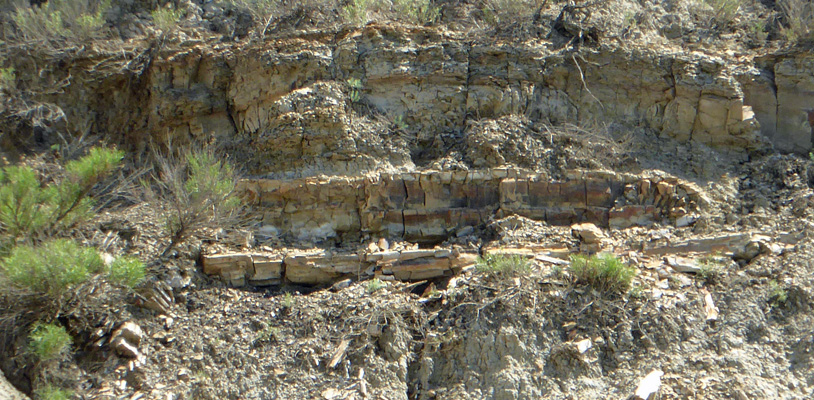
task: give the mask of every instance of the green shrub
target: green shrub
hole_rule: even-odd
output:
[[[13,12],[12,19],[17,29],[17,38],[51,44],[58,44],[65,41],[78,43],[85,41],[104,37],[106,33],[104,29],[105,21],[104,15],[111,7],[110,0],[50,0],[40,6],[20,7]]]
[[[49,384],[38,388],[34,391],[35,397],[39,400],[70,400],[74,394],[70,391],[53,386]]]
[[[29,349],[42,362],[53,360],[60,358],[69,350],[73,339],[63,327],[53,324],[36,324],[29,337]]]
[[[194,233],[207,226],[213,225],[220,226],[225,224],[225,219],[232,217],[241,204],[235,192],[237,177],[233,166],[225,160],[219,159],[212,151],[196,149],[186,154],[181,161],[178,157],[155,154],[158,165],[158,171],[154,176],[155,192],[148,182],[142,182],[146,195],[151,199],[165,204],[164,221],[165,228],[169,241],[162,255],[166,255],[173,248]]]
[[[633,279],[637,273],[636,268],[625,265],[612,254],[601,254],[603,255],[589,257],[582,255],[573,255],[571,258],[571,264],[569,270],[578,282],[588,284],[601,291],[606,292],[626,292],[630,287]]]
[[[183,11],[169,7],[164,8],[159,8],[151,12],[151,16],[155,27],[160,30],[165,34],[169,33],[177,28],[179,22],[183,15]]]
[[[507,277],[516,275],[520,273],[528,273],[531,269],[531,265],[528,259],[518,255],[489,254],[478,258],[475,265],[476,271],[493,276],[498,276]]]
[[[124,152],[102,148],[94,148],[84,157],[67,163],[65,167],[65,176],[57,183],[43,186],[34,170],[26,166],[13,166],[0,169],[0,232],[15,238],[23,236],[30,238],[42,233],[50,234],[56,229],[69,227],[88,218],[91,214],[93,202],[88,196],[93,186],[107,176],[120,165]]]
[[[119,257],[112,262],[108,270],[108,277],[112,282],[132,288],[141,282],[145,277],[145,265],[139,260],[132,257]]]
[[[72,241],[64,239],[58,239],[45,242],[39,246],[23,245],[16,246],[12,249],[9,256],[0,263],[3,274],[15,285],[38,293],[45,293],[53,295],[59,295],[71,286],[84,282],[94,273],[101,273],[104,269],[104,264],[96,249],[81,247]]]

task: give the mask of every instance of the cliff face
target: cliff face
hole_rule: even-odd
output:
[[[191,43],[172,50],[138,50],[83,59],[62,68],[53,66],[45,77],[52,82],[71,80],[61,93],[38,98],[61,106],[71,123],[114,137],[120,134],[131,144],[142,146],[148,139],[207,140],[213,138],[245,156],[254,173],[294,177],[320,174],[345,175],[380,169],[413,169],[414,163],[440,156],[429,150],[439,146],[444,135],[471,136],[472,123],[511,115],[553,124],[619,124],[651,128],[664,137],[747,151],[774,145],[779,151],[806,153],[812,148],[809,98],[814,89],[814,56],[805,53],[765,56],[761,58],[728,54],[709,54],[663,48],[584,47],[577,51],[554,50],[549,42],[486,43],[459,35],[428,29],[370,25],[360,30],[306,33],[250,44]],[[25,68],[24,57],[16,62]],[[356,79],[355,89],[347,83]]]

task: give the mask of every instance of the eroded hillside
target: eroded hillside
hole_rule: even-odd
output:
[[[71,181],[71,166],[91,145],[124,149],[124,165],[109,178],[90,181],[80,194],[96,200],[93,216],[54,229],[6,238],[14,225],[2,218],[3,339],[0,368],[16,388],[36,398],[287,399],[434,399],[629,398],[648,372],[660,372],[659,399],[806,399],[814,394],[812,347],[814,180],[812,149],[814,57],[809,50],[811,6],[791,0],[768,3],[750,0],[541,2],[509,1],[280,2],[237,0],[218,2],[84,2],[70,10],[54,0],[43,5],[4,4],[0,109],[4,185],[16,187],[11,167],[27,166],[43,191]],[[7,273],[19,245],[35,246],[65,237],[101,253],[109,268],[114,257],[136,257],[146,266],[147,278],[129,288],[102,272],[60,294],[30,292]],[[197,202],[190,174],[203,159],[206,174],[233,173],[217,160],[184,154],[199,147],[236,166],[240,176],[217,201]],[[615,286],[579,272],[579,255],[608,254],[632,279]],[[38,322],[62,327],[73,345],[48,362],[31,352]],[[216,211],[232,203],[232,189],[242,205],[240,218],[225,218]]]

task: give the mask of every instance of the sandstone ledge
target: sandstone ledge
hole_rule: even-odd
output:
[[[388,237],[400,237],[407,241],[421,243],[437,243],[453,235],[458,229],[481,224],[493,216],[501,217],[513,214],[558,225],[568,225],[579,222],[592,222],[603,227],[623,228],[636,225],[647,225],[657,221],[671,223],[681,226],[692,224],[698,211],[708,202],[697,186],[673,177],[647,177],[603,171],[572,171],[560,179],[550,179],[548,175],[515,168],[496,168],[487,170],[386,173],[365,177],[323,177],[286,180],[248,179],[241,181],[239,188],[255,210],[263,213],[263,230],[304,240],[319,239],[364,233]]]
[[[348,252],[336,253],[328,251],[302,252],[294,252],[283,255],[274,255],[258,253],[235,253],[203,256],[203,273],[220,276],[229,285],[238,287],[248,285],[262,286],[279,284],[285,282],[308,285],[329,284],[348,277],[357,278],[377,277],[381,279],[416,280],[437,278],[458,273],[465,267],[474,264],[477,258],[476,254],[462,253],[454,249],[439,248],[435,249],[423,249],[353,253]]]

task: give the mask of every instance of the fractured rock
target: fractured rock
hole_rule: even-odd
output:
[[[143,332],[139,325],[129,321],[126,322],[114,332],[111,337],[111,347],[121,356],[134,359],[139,358],[141,354],[138,347],[140,344],[143,337]]]
[[[606,239],[606,235],[595,224],[591,223],[582,223],[578,224],[575,224],[571,226],[572,231],[576,237],[578,237],[583,240],[587,244],[601,244],[604,239]]]

